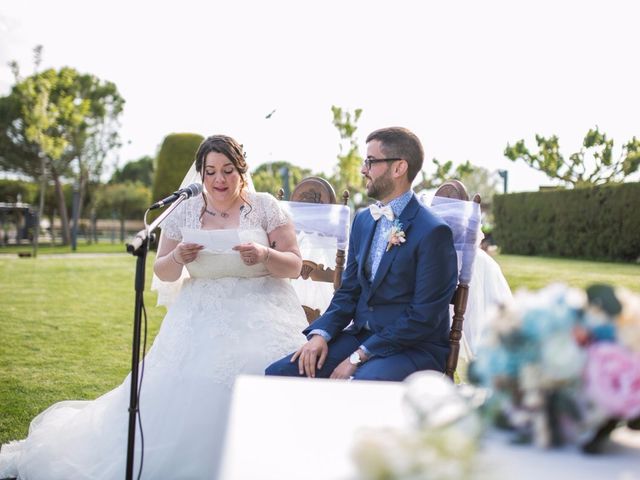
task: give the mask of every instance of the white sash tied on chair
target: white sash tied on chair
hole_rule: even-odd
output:
[[[281,201],[280,205],[293,221],[300,251],[303,259],[312,261],[323,265],[328,268],[335,268],[336,249],[347,250],[351,217],[350,207],[344,205]],[[311,282],[300,279],[294,279],[292,284],[302,304],[323,311],[328,307],[334,292],[333,287],[330,283],[318,282]]]
[[[458,283],[470,285],[470,291],[478,287],[470,284],[473,272],[473,268],[481,237],[481,213],[480,204],[475,202],[435,196],[428,207],[434,213],[442,218],[451,228],[458,261]],[[467,310],[464,316],[462,343],[462,357],[469,361],[473,356],[476,345],[472,344],[476,337],[476,332],[480,330],[483,319],[476,313],[472,313],[467,304]]]

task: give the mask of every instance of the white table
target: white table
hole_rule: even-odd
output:
[[[362,427],[403,426],[407,422],[402,403],[404,384],[388,382],[353,382],[253,376],[240,376],[235,383],[221,473],[221,480],[315,480],[344,480],[357,478],[356,471],[350,457],[355,432]],[[572,448],[560,450],[542,451],[533,447],[509,445],[503,437],[491,434],[483,444],[481,457],[483,465],[491,469],[491,474],[482,478],[529,480],[579,479],[584,480],[640,480],[640,434],[626,430],[617,431],[613,451],[603,456],[587,456]]]

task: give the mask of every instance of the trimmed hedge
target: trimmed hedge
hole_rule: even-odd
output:
[[[493,236],[503,253],[530,255],[553,256],[598,260],[635,261],[640,260],[640,182],[578,189],[518,193],[494,196],[493,210],[495,221]]]
[[[155,172],[153,180],[152,195],[153,201],[164,198],[179,188],[181,181],[194,160],[198,147],[205,137],[197,134],[182,133],[180,134],[170,134],[164,139],[156,160]]]

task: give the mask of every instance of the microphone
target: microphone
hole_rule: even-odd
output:
[[[174,192],[169,196],[153,204],[148,210],[151,210],[163,207],[172,203],[182,197],[185,199],[202,193],[203,189],[202,184],[198,183],[194,183],[185,187]]]

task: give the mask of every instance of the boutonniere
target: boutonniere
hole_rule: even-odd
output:
[[[396,219],[393,224],[388,238],[388,243],[385,251],[389,251],[392,247],[396,245],[400,245],[406,241],[405,233],[402,229],[404,225]]]

